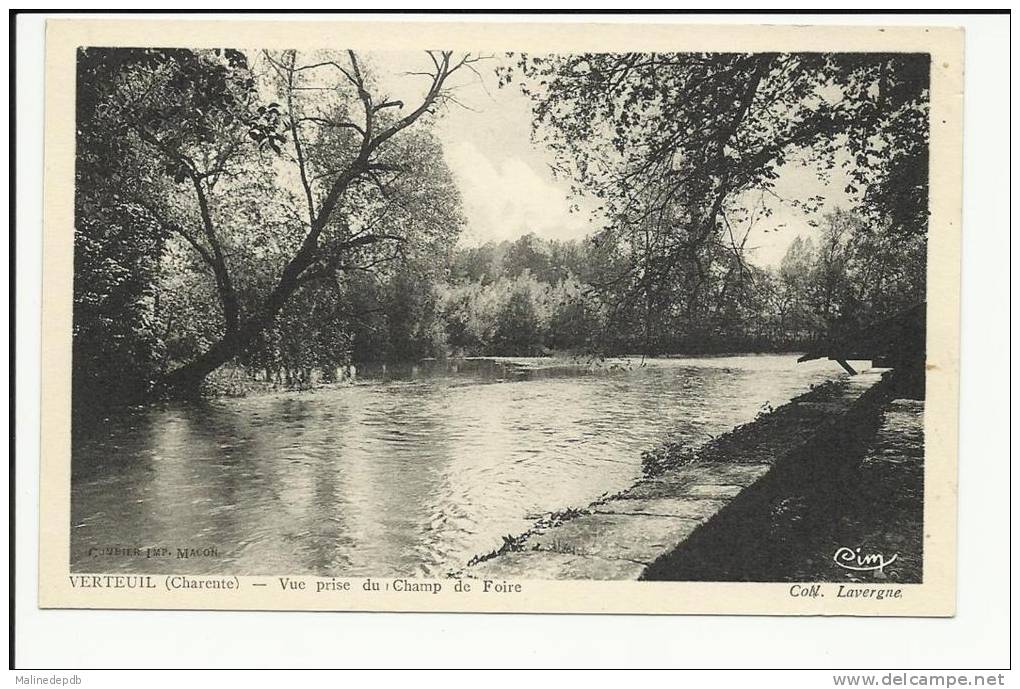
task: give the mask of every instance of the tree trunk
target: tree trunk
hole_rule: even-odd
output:
[[[196,396],[202,382],[210,373],[240,354],[244,347],[271,325],[276,316],[299,285],[298,277],[313,262],[314,252],[306,248],[298,253],[286,266],[280,279],[273,291],[252,317],[243,321],[234,331],[228,330],[225,335],[205,352],[183,366],[168,372],[157,385],[157,389],[172,396]]]

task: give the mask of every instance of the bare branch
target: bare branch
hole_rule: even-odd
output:
[[[287,104],[290,117],[290,128],[298,166],[300,178],[305,195],[307,206],[309,223],[314,223],[315,213],[314,195],[309,180],[298,127],[294,117],[293,93],[296,59],[296,52],[289,51],[291,60],[287,74]]]
[[[391,101],[387,100],[379,104],[374,107],[374,111],[377,112],[383,109],[395,107],[399,109],[403,109],[404,105],[403,101],[397,100]]]
[[[353,129],[364,136],[364,129],[355,123],[351,122],[340,122],[321,117],[309,116],[304,116],[296,119],[296,123],[300,124],[305,122],[309,122],[329,127],[340,128],[346,128]]]
[[[212,256],[209,252],[191,233],[187,231],[178,223],[172,221],[164,216],[150,204],[144,201],[133,199],[130,201],[145,209],[154,220],[167,231],[171,232],[185,239],[190,246],[196,251],[204,262],[210,267],[214,267],[214,261]]]

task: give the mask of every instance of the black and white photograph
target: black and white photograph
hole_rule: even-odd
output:
[[[270,607],[565,611],[592,606],[564,585],[628,583],[597,610],[661,613],[716,610],[714,597],[685,601],[662,584],[772,584],[768,600],[719,604],[740,612],[952,614],[951,531],[931,541],[932,518],[948,523],[953,505],[955,450],[941,429],[932,453],[932,424],[955,412],[955,275],[932,267],[957,251],[953,145],[960,121],[944,95],[959,73],[957,32],[872,34],[810,50],[791,40],[706,51],[701,42],[628,41],[639,50],[587,49],[584,41],[507,41],[427,38],[398,49],[341,33],[335,41],[258,40],[240,28],[230,44],[231,32],[104,43],[93,34],[65,49],[59,102],[74,115],[66,150],[68,186],[51,194],[74,204],[59,226],[67,264],[64,457],[42,481],[68,496],[44,526],[42,577],[60,576],[43,604],[138,606],[249,607],[264,597]]]
[[[72,570],[195,574],[704,580],[922,582],[929,55],[909,53],[640,53],[516,54],[88,47],[77,56],[73,356]]]
[[[619,683],[606,670],[656,669],[658,684],[798,687],[1003,687],[1011,671],[1011,263],[1010,14],[1008,10],[648,9],[227,9],[184,4],[177,9],[9,10],[9,680],[19,686],[171,687],[184,672],[189,686],[363,685],[366,670],[407,671],[423,686],[546,684],[533,670],[573,671],[587,688]]]

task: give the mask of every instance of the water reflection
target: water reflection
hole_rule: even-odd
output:
[[[844,374],[833,362],[797,363],[786,355],[656,360],[612,370],[535,369],[536,361],[431,363],[360,372],[358,385],[194,405],[166,405],[134,410],[77,436],[73,452],[72,493],[72,569],[78,571],[414,576],[437,575],[459,568],[473,555],[496,547],[504,534],[521,532],[542,512],[587,504],[602,494],[626,488],[640,475],[640,453],[673,434],[695,444],[753,418],[767,401],[776,407],[815,384]],[[216,548],[215,558],[97,558],[91,548],[114,547]]]

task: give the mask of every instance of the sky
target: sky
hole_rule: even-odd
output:
[[[454,93],[460,105],[449,104],[437,124],[436,134],[442,143],[447,162],[461,192],[467,225],[459,242],[466,247],[490,241],[511,240],[529,232],[548,239],[564,240],[582,238],[599,228],[590,218],[591,203],[581,200],[581,212],[571,212],[570,182],[555,178],[550,168],[553,158],[549,151],[531,141],[531,108],[529,99],[515,86],[498,88],[494,69],[503,58],[495,57],[476,64],[477,74],[463,69],[454,79]],[[777,266],[796,236],[813,237],[819,231],[808,223],[813,218],[796,208],[770,197],[771,216],[756,223],[747,241],[750,262],[763,266]],[[377,68],[381,86],[388,94],[414,101],[427,82],[422,78],[403,74],[431,66],[424,53],[373,53],[369,58]],[[819,181],[811,169],[792,161],[782,168],[774,192],[783,199],[821,195],[826,198],[825,211],[851,205],[843,190],[847,180],[836,174],[828,187]]]
[[[529,232],[545,238],[563,240],[583,237],[594,230],[588,212],[570,212],[570,184],[568,180],[557,179],[549,169],[554,157],[544,148],[531,142],[531,102],[515,86],[498,88],[493,71],[493,66],[479,65],[480,77],[475,75],[456,95],[465,107],[450,106],[439,123],[437,133],[443,143],[447,162],[460,188],[468,224],[461,242],[472,244],[516,238]]]

